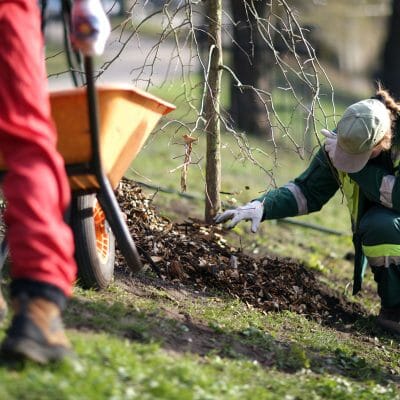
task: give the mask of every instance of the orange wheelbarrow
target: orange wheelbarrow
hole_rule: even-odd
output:
[[[58,132],[58,149],[64,158],[72,192],[72,202],[69,214],[69,220],[75,237],[75,252],[80,283],[84,287],[101,289],[107,287],[113,277],[115,256],[115,240],[130,269],[137,273],[143,265],[113,191],[131,163],[141,149],[147,138],[161,117],[175,109],[173,105],[143,91],[134,88],[110,86],[100,86],[96,88],[94,84],[92,62],[91,58],[84,58],[87,87],[54,92],[50,94],[52,113]],[[4,261],[6,253],[5,239],[1,245]],[[0,159],[0,170],[5,168]]]

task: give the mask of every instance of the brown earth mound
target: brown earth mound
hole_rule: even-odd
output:
[[[151,202],[131,180],[123,179],[119,187],[117,196],[122,209],[126,215],[128,226],[144,261],[164,280],[178,281],[184,284],[195,286],[197,290],[215,289],[225,292],[240,299],[250,305],[266,311],[275,311],[290,310],[317,320],[331,323],[352,321],[356,317],[366,312],[357,304],[351,302],[340,294],[333,291],[317,279],[314,274],[303,265],[290,258],[266,257],[258,259],[242,253],[238,249],[230,247],[224,239],[224,230],[219,226],[209,226],[192,219],[183,223],[174,223],[158,215]],[[123,258],[119,258],[120,266],[124,264]]]

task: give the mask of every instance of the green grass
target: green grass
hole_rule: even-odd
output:
[[[5,399],[195,399],[353,399],[398,399],[399,344],[375,331],[371,331],[371,342],[358,342],[359,328],[342,333],[289,312],[265,314],[255,309],[250,309],[239,301],[215,294],[204,296],[195,296],[161,287],[157,289],[137,281],[141,294],[133,293],[114,283],[107,291],[100,293],[76,289],[75,297],[66,313],[68,332],[74,346],[76,357],[56,365],[43,367],[30,363],[0,363],[0,398]],[[190,343],[200,343],[202,338],[197,336],[199,329],[203,329],[207,346],[196,347]],[[190,315],[190,322],[182,323],[181,314]]]
[[[397,399],[394,389],[369,382],[365,385],[350,382],[347,378],[335,378],[324,375],[311,377],[306,371],[299,372],[288,378],[278,370],[266,374],[262,367],[252,362],[235,360],[231,361],[216,357],[200,360],[184,355],[178,358],[161,352],[157,345],[137,345],[119,341],[107,335],[81,335],[75,341],[75,346],[85,358],[44,371],[34,366],[22,371],[16,371],[10,376],[2,376],[2,388],[0,392],[1,398],[36,399],[41,400],[58,398],[59,399],[172,399],[280,399],[301,398],[320,399],[325,398],[354,399],[356,395],[360,399]],[[92,342],[92,346],[87,346],[88,339]]]

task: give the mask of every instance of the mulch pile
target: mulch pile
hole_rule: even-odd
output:
[[[330,322],[349,322],[359,315],[364,314],[364,310],[357,304],[351,302],[319,281],[314,274],[303,265],[290,258],[269,257],[255,258],[243,253],[238,249],[229,246],[224,238],[224,230],[219,226],[208,226],[196,220],[189,220],[182,223],[174,223],[159,215],[151,205],[151,200],[144,195],[140,187],[136,186],[133,181],[123,179],[116,193],[121,208],[126,215],[128,226],[143,259],[163,280],[180,282],[186,285],[191,285],[201,292],[207,289],[218,289],[238,298],[250,305],[266,311],[275,311],[290,310],[319,321]],[[122,268],[124,264],[123,257],[118,257],[119,264]]]

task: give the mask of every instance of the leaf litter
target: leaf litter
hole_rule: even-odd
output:
[[[330,288],[316,277],[314,273],[297,260],[273,256],[266,256],[258,258],[243,253],[240,249],[230,246],[224,238],[224,230],[221,226],[207,225],[197,219],[189,219],[181,223],[172,222],[165,217],[159,215],[140,187],[131,180],[123,178],[117,190],[117,198],[126,217],[126,222],[143,260],[162,280],[176,282],[192,286],[198,291],[218,290],[240,299],[249,306],[258,308],[266,312],[289,310],[320,322],[335,324],[353,322],[358,316],[367,314],[362,306],[349,300],[346,296]],[[119,255],[117,261],[120,267],[127,267],[123,258]]]

